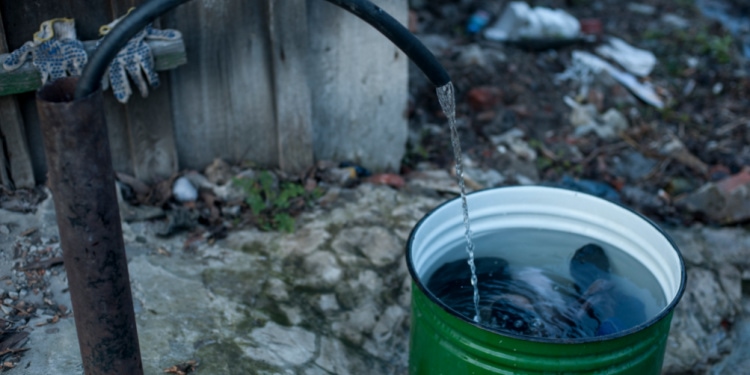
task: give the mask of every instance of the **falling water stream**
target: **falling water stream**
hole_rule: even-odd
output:
[[[437,94],[439,102],[448,120],[451,133],[451,138],[455,162],[455,170],[459,185],[462,203],[463,216],[463,220],[465,228],[466,250],[469,257],[468,263],[471,270],[471,283],[474,293],[473,299],[475,311],[474,322],[480,323],[479,297],[478,284],[474,259],[474,245],[472,239],[472,234],[469,217],[464,176],[463,176],[462,153],[458,134],[456,126],[454,86],[451,81],[445,85],[437,88]]]

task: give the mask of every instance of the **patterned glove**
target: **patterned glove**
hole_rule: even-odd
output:
[[[153,87],[159,87],[159,78],[154,68],[154,59],[150,48],[145,40],[175,40],[181,38],[181,33],[176,30],[164,30],[154,29],[151,24],[135,35],[117,55],[110,65],[102,83],[104,90],[111,84],[115,98],[122,103],[126,103],[132,93],[127,75],[134,81],[143,97],[148,97],[148,89],[147,82]],[[126,15],[100,28],[100,34],[105,35],[128,14]]]
[[[83,45],[77,38],[75,28],[75,20],[67,18],[58,18],[45,21],[41,24],[39,31],[34,34],[33,40],[26,43],[21,47],[10,54],[3,63],[4,69],[10,71],[17,69],[23,65],[31,55],[33,65],[40,71],[43,84],[68,75],[74,76],[81,75],[88,58]]]

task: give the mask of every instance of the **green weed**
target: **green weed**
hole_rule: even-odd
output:
[[[274,175],[267,171],[262,171],[252,178],[246,177],[233,179],[233,184],[243,190],[245,194],[245,201],[258,227],[262,230],[278,230],[286,232],[294,232],[295,223],[293,214],[322,196],[322,190],[318,188],[308,192],[299,183],[285,182],[276,183]]]

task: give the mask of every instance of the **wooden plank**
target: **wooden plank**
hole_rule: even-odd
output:
[[[312,126],[312,115],[310,89],[307,83],[307,17],[306,0],[269,0],[271,53],[274,84],[274,106],[275,110],[280,168],[288,173],[301,173],[313,165]]]
[[[6,153],[4,145],[5,141],[4,137],[0,133],[0,187],[4,187],[9,189],[13,187],[13,184],[10,178],[9,172],[10,170],[8,161],[6,158]]]
[[[309,25],[320,26],[309,29],[309,62],[309,80],[313,101],[314,152],[317,159],[350,160],[373,170],[398,170],[405,150],[408,128],[404,114],[407,103],[407,57],[386,38],[372,27],[350,13],[324,1],[308,0]],[[373,0],[376,4],[404,24],[408,13],[407,0]]]
[[[175,135],[180,166],[184,168],[202,169],[216,158],[222,158],[230,162],[249,160],[260,166],[278,166],[278,144],[274,118],[270,58],[268,54],[268,10],[266,1],[232,1],[194,0],[178,7],[163,23],[166,27],[179,29],[182,33],[190,63],[171,71],[171,89]]]
[[[117,101],[111,93],[104,94],[104,109],[108,132],[108,136],[112,157],[113,167],[116,172],[124,173],[132,176],[134,175],[133,162],[131,152],[130,132],[128,122],[128,115],[127,106]]]
[[[0,142],[2,142],[0,156],[0,164],[2,179],[2,184],[10,188],[30,188],[36,186],[24,128],[22,116],[16,98],[8,97],[0,97]],[[0,53],[8,52],[5,29],[2,20],[2,14],[0,14]]]
[[[6,71],[0,67],[0,96],[9,95],[37,90],[41,85],[41,76],[38,70],[33,65],[30,60],[14,71]],[[172,41],[147,41],[147,44],[151,47],[154,58],[155,70],[162,71],[173,69],[187,62],[186,57],[184,44],[181,39]],[[85,41],[84,46],[89,56],[95,49],[96,41]],[[0,62],[4,61],[8,54],[0,54]]]
[[[169,86],[169,79],[165,76],[160,77],[162,84],[159,88],[151,89],[148,98],[143,98],[138,94],[131,96],[127,106],[127,112],[130,146],[134,176],[144,182],[151,184],[168,178],[178,171],[177,154],[175,144],[172,113],[170,109]]]
[[[174,136],[174,124],[172,116],[170,94],[170,82],[168,74],[160,74],[160,86],[156,88],[150,87],[148,98],[143,98],[138,94],[132,95],[125,107],[132,168],[134,176],[142,181],[150,184],[169,178],[178,171],[177,155]],[[166,64],[170,69],[186,63],[185,46],[181,39],[178,46],[162,42],[151,45],[155,58],[159,55],[159,61],[154,64]],[[111,0],[113,18],[119,17],[127,12],[130,7],[141,5],[144,0]],[[160,23],[157,19],[154,25],[160,28]]]

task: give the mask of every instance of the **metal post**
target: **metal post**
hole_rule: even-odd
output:
[[[61,243],[85,375],[143,375],[142,366],[116,192],[101,91],[80,99],[73,100],[77,78],[62,78],[38,90],[37,100],[48,170],[48,185],[53,195]]]

